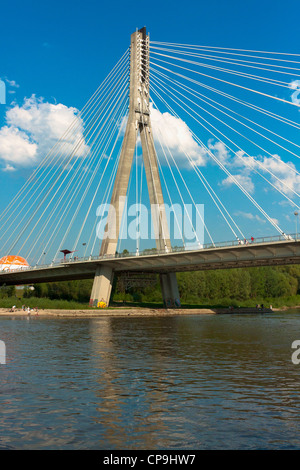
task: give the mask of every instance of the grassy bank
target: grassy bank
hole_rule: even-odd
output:
[[[188,308],[192,309],[203,308],[209,309],[214,308],[226,308],[231,306],[235,308],[255,308],[257,304],[259,305],[263,304],[266,308],[269,308],[271,304],[273,308],[293,307],[300,306],[300,295],[296,295],[290,296],[276,298],[270,297],[262,298],[258,298],[254,300],[250,300],[238,301],[227,298],[215,299],[208,301],[207,299],[200,301],[196,302],[192,302],[182,301],[182,308],[188,309]],[[125,304],[119,303],[121,304],[114,303],[114,305],[121,305],[145,308],[162,308],[162,302],[126,302]]]
[[[300,306],[300,295],[295,295],[293,296],[274,298],[270,297],[266,298],[259,298],[254,301],[244,300],[246,301],[236,301],[227,298],[219,299],[214,299],[210,301],[205,300],[193,303],[185,302],[182,303],[182,308],[190,309],[203,308],[225,308],[230,306],[237,307],[255,308],[256,304],[264,304],[265,307],[272,305],[273,308],[293,307]],[[70,300],[63,300],[33,297],[27,298],[19,298],[14,296],[0,299],[0,308],[10,308],[15,304],[17,308],[21,308],[24,305],[31,308],[46,309],[77,310],[88,309],[95,310],[86,302],[78,302]],[[110,308],[120,307],[127,308],[152,308],[154,309],[163,308],[162,302],[137,302],[129,301],[127,302],[113,302]]]
[[[14,304],[17,308],[21,308],[23,304],[24,305],[31,308],[46,309],[77,310],[90,308],[89,307],[88,303],[82,303],[74,301],[62,300],[53,300],[46,298],[39,298],[35,297],[27,298],[9,297],[7,298],[0,299],[0,308],[11,308]]]

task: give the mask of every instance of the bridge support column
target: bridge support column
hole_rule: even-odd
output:
[[[177,308],[181,306],[179,293],[176,275],[175,273],[169,273],[160,275],[160,280],[163,299],[164,305],[167,308]]]
[[[125,197],[127,193],[130,175],[137,138],[140,133],[146,176],[157,249],[161,252],[167,252],[171,250],[171,243],[160,178],[157,156],[152,132],[150,112],[149,88],[149,37],[146,33],[146,29],[142,28],[131,35],[130,62],[129,112],[120,156],[118,169],[113,189],[107,221],[106,232],[108,236],[102,240],[100,255],[115,255],[120,232]],[[106,272],[104,267],[97,270],[91,297],[91,303],[95,306],[103,299],[108,306],[112,286],[113,272]],[[168,273],[162,276],[161,284],[165,303],[172,307],[180,306],[179,295],[175,273]]]
[[[95,274],[94,281],[91,294],[90,302],[90,306],[97,307],[99,306],[99,302],[103,302],[108,306],[109,304],[111,293],[114,275],[112,268],[105,266],[98,266]]]

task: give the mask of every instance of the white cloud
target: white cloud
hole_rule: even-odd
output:
[[[224,165],[228,163],[230,163],[231,158],[231,154],[230,153],[223,142],[218,141],[214,143],[213,140],[209,140],[208,145],[209,150],[213,153],[218,160]]]
[[[235,180],[251,195],[254,191],[254,184],[250,177],[250,176],[240,174],[237,174],[229,176],[220,183],[223,187],[228,188],[232,186],[232,185],[236,185]]]
[[[278,155],[274,155],[275,159],[270,157],[264,157],[262,161],[263,167],[272,172],[278,179],[271,175],[271,180],[276,187],[286,194],[291,195],[293,191],[300,192],[300,175],[296,173],[293,169],[296,169],[294,164],[292,162],[288,162],[289,168]]]
[[[293,204],[289,201],[286,199],[283,200],[279,202],[275,201],[272,202],[272,204],[279,205],[283,207],[294,207],[294,204]]]
[[[237,211],[233,214],[236,216],[240,216],[249,220],[254,221],[252,222],[266,223],[267,219],[264,219],[257,215],[252,214],[252,213],[241,211]],[[275,218],[271,218],[270,216],[270,220],[277,225],[279,224],[279,220]]]
[[[300,192],[300,175],[295,172],[296,168],[292,162],[284,162],[279,155],[275,154],[272,156],[266,156],[253,158],[243,155],[242,159],[237,162],[241,167],[242,170],[244,165],[244,171],[246,168],[250,174],[251,171],[251,167],[262,174],[278,189],[283,193],[290,196],[295,192]]]
[[[15,80],[10,80],[6,77],[5,76],[5,80],[8,86],[7,89],[8,94],[14,94],[16,93],[16,89],[20,87]]]
[[[225,146],[218,141],[215,145],[210,144],[210,148],[218,152],[216,155],[225,166],[230,168],[231,173],[237,173],[233,176],[252,194],[254,191],[254,183],[252,179],[254,172],[258,172],[271,182],[273,186],[288,196],[292,196],[294,191],[300,193],[300,175],[296,173],[296,166],[291,162],[284,162],[279,155],[275,154],[271,156],[250,156],[241,151],[236,152],[233,156],[227,151]],[[228,177],[223,182],[223,186],[227,187],[231,186],[234,182],[232,178]],[[270,189],[267,183],[265,183],[265,188]]]
[[[62,136],[73,121],[77,119],[76,127],[77,127],[76,133],[71,133],[67,135],[61,140],[59,149],[60,151],[59,156],[66,155],[82,140],[83,145],[74,152],[74,156],[82,156],[87,149],[83,137],[83,123],[77,116],[78,109],[72,107],[68,107],[62,104],[53,104],[46,102],[42,99],[32,95],[30,99],[25,99],[21,107],[15,103],[12,106],[6,113],[6,124],[0,130],[0,160],[19,167],[26,167],[34,165],[48,153],[53,146]]]
[[[17,84],[15,80],[10,80],[6,78],[7,79],[5,79],[9,86],[15,88],[19,88],[19,84]]]
[[[278,225],[279,224],[279,220],[276,218],[270,218],[271,222],[272,220],[274,224]]]
[[[168,157],[168,149],[169,149],[177,164],[188,167],[191,165],[186,155],[190,157],[193,165],[204,166],[207,161],[207,153],[194,139],[186,123],[182,120],[174,116],[167,112],[162,113],[151,105],[151,120],[154,138],[157,152],[161,152],[161,148],[160,141],[165,150]]]
[[[233,214],[236,216],[240,216],[250,220],[257,221],[261,223],[266,223],[266,220],[257,215],[252,214],[252,213],[240,211],[237,211]]]
[[[29,137],[26,133],[22,131],[18,128],[13,126],[5,126],[0,129],[0,158],[5,162],[9,162],[19,166],[30,166],[36,162],[37,149],[38,147],[36,143],[31,141]]]
[[[16,171],[16,169],[12,166],[10,164],[6,164],[6,165],[2,170],[2,171],[9,172]]]
[[[229,150],[223,142],[210,139],[207,144],[208,150],[213,153],[217,160],[229,169],[233,176],[227,177],[219,184],[225,188],[230,188],[235,183],[234,178],[252,195],[255,190],[255,186],[253,177],[259,172],[277,188],[283,193],[291,197],[294,191],[300,192],[300,176],[294,171],[296,168],[292,162],[285,163],[279,155],[267,156],[253,156],[246,154],[243,150],[239,150],[234,153]],[[180,119],[175,117],[168,113],[162,113],[151,106],[151,119],[156,147],[157,153],[161,152],[160,140],[161,141],[168,157],[168,152],[167,148],[169,148],[177,164],[187,165],[187,161],[185,153],[189,154],[194,165],[205,166],[209,164],[214,164],[213,159],[208,156],[208,152],[200,147],[194,139],[186,123]],[[296,90],[300,84],[300,80],[291,86]],[[272,188],[265,182],[265,188],[270,189]],[[122,124],[125,131],[125,121]]]

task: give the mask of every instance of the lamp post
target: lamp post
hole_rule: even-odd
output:
[[[298,237],[297,236],[298,235],[297,232],[297,225],[298,227],[297,221],[298,217],[298,213],[296,210],[294,213],[296,222],[296,241]]]

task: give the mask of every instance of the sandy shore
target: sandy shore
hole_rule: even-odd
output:
[[[95,317],[128,316],[167,316],[192,314],[215,314],[215,311],[208,309],[159,309],[137,308],[117,308],[115,309],[75,310],[42,309],[37,311],[33,310],[30,312],[30,316],[35,317],[33,316],[64,317]],[[17,309],[13,312],[7,308],[0,308],[0,316],[28,316],[28,312]]]
[[[39,316],[42,317],[79,317],[83,318],[110,317],[120,317],[129,316],[133,317],[142,316],[167,316],[190,315],[209,315],[235,313],[262,313],[261,311],[254,308],[243,308],[230,310],[229,308],[211,309],[156,309],[131,307],[125,308],[120,307],[115,309],[75,310],[41,309],[37,311],[33,310],[30,312],[30,316],[35,317]],[[8,308],[0,308],[0,316],[29,316],[28,312],[21,309],[17,309],[13,312]],[[264,309],[263,313],[270,313],[271,309]]]

